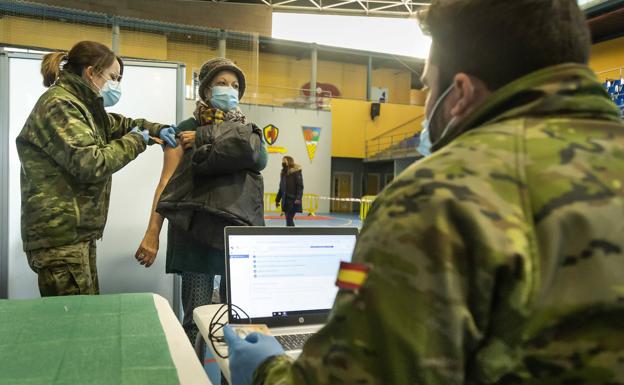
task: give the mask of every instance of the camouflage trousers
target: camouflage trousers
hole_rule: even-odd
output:
[[[99,294],[99,285],[96,264],[96,245],[94,240],[70,245],[27,252],[28,261],[31,269],[37,273],[39,290],[42,297],[72,295],[90,295]]]

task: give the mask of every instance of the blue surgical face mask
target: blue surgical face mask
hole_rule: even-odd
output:
[[[433,107],[431,111],[430,117],[425,117],[422,122],[422,129],[420,133],[420,142],[417,148],[418,152],[425,157],[430,156],[432,144],[430,136],[430,124],[438,108],[442,102],[446,97],[452,90],[454,86],[451,84],[437,100]],[[455,119],[454,117],[447,125],[444,130],[442,134],[438,140],[442,139],[446,134],[450,127],[454,123]]]
[[[108,80],[104,85],[100,91],[100,95],[103,97],[103,101],[104,107],[108,107],[113,106],[118,103],[121,97],[121,93],[120,82],[112,80]]]
[[[429,130],[430,122],[427,118],[424,118],[422,122],[422,129],[420,133],[420,141],[417,147],[417,151],[422,155],[426,157],[431,155],[431,151],[432,143],[431,143]]]
[[[212,89],[212,95],[210,99],[210,102],[213,107],[221,110],[226,112],[237,109],[239,104],[238,90],[228,86],[214,86]]]

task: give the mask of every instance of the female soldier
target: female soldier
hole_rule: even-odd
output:
[[[77,43],[68,53],[52,53],[44,56],[41,69],[45,86],[49,88],[38,100],[16,141],[21,166],[22,238],[30,267],[38,274],[38,285],[42,296],[85,294],[99,294],[95,240],[101,238],[107,217],[111,185],[111,175],[123,167],[145,150],[151,136],[167,139],[169,145],[175,145],[175,128],[148,122],[142,119],[135,120],[115,114],[108,114],[103,107],[112,106],[119,100],[121,93],[119,86],[123,70],[123,63],[108,47],[96,42],[85,41]]]
[[[200,70],[199,100],[193,117],[181,122],[178,127],[181,146],[165,149],[163,170],[155,194],[153,208],[145,236],[135,256],[140,263],[148,267],[154,263],[159,246],[159,236],[164,216],[169,220],[166,272],[182,274],[182,301],[184,312],[183,327],[193,344],[198,331],[192,316],[195,307],[212,303],[213,281],[215,275],[224,275],[224,227],[233,225],[244,226],[263,226],[263,181],[259,172],[265,168],[267,161],[267,154],[262,141],[260,128],[249,123],[237,105],[245,90],[245,78],[243,73],[230,59],[216,58],[205,63]],[[225,300],[224,288],[225,280],[221,279],[221,302]]]

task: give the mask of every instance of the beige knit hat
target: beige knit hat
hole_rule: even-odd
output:
[[[199,76],[199,94],[201,99],[203,100],[205,94],[205,90],[209,87],[212,80],[218,73],[225,70],[229,70],[235,73],[238,79],[239,85],[239,99],[242,99],[244,94],[246,85],[244,73],[234,62],[226,58],[218,57],[207,61],[202,65]]]

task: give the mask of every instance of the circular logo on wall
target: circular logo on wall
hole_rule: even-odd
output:
[[[302,317],[299,318],[299,323],[302,324],[305,322],[304,318]]]

